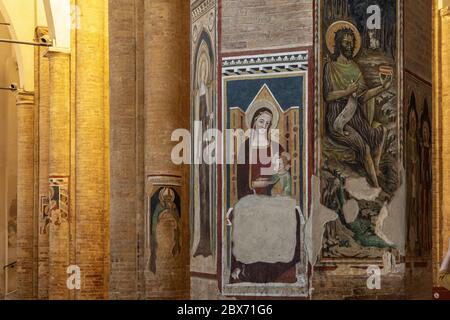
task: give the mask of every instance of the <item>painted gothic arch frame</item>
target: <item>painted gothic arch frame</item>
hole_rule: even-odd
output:
[[[190,175],[191,187],[190,224],[191,272],[204,275],[210,277],[216,273],[217,243],[217,220],[216,201],[217,196],[216,183],[216,164],[209,165],[203,160],[203,146],[208,146],[208,141],[203,140],[203,133],[210,129],[217,129],[217,38],[217,10],[216,1],[212,0],[199,1],[191,3],[191,116],[192,147],[197,144],[201,146],[200,150],[194,149],[191,156],[192,162]]]

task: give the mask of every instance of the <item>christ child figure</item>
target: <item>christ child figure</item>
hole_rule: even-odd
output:
[[[291,196],[291,188],[292,180],[290,172],[290,156],[287,152],[283,152],[278,160],[278,167],[277,174],[273,176],[273,180],[274,186],[272,190],[272,195],[274,196],[278,195],[279,196]]]

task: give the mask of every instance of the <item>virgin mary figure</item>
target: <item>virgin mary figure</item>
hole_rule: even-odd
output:
[[[237,179],[238,201],[228,217],[232,230],[230,235],[231,239],[230,283],[297,283],[296,265],[300,260],[300,220],[296,211],[296,200],[288,196],[280,196],[272,197],[272,189],[277,180],[273,177],[277,175],[280,156],[285,150],[275,141],[276,131],[271,129],[277,128],[279,117],[279,112],[276,107],[264,100],[247,111],[247,126],[252,129],[248,138],[240,147],[238,152]]]
[[[256,194],[270,196],[274,183],[273,177],[277,172],[277,165],[280,155],[284,153],[284,149],[272,138],[273,128],[277,127],[279,116],[278,111],[269,105],[265,105],[255,110],[249,116],[251,122],[247,124],[251,129],[249,138],[241,146],[239,150],[237,169],[237,180],[238,200],[248,195]]]

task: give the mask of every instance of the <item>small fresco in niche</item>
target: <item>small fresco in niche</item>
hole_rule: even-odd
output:
[[[162,241],[169,243],[171,248],[170,253],[174,258],[180,254],[181,242],[181,229],[180,222],[181,218],[180,213],[180,198],[172,188],[168,187],[164,187],[157,190],[151,198],[150,215],[151,215],[150,230],[150,239],[151,252],[149,264],[150,271],[157,273],[156,264],[158,253],[162,256],[166,256],[168,252],[162,252]],[[167,234],[171,234],[168,239]]]
[[[306,173],[307,169],[306,144],[308,55],[305,51],[263,56],[243,56],[223,59],[223,128],[249,134],[241,136],[227,134],[225,138],[224,166],[222,224],[222,287],[224,295],[285,296],[307,296],[307,272],[304,247],[304,227],[307,197]],[[269,162],[264,159],[263,155],[268,155]]]
[[[382,258],[388,253],[398,259],[405,254],[405,239],[393,230],[404,225],[404,208],[401,204],[404,194],[404,183],[402,175],[401,122],[402,115],[401,100],[400,48],[398,21],[399,8],[396,1],[369,1],[337,0],[339,1],[320,1],[319,35],[321,48],[319,76],[320,80],[319,96],[320,114],[318,125],[321,131],[320,146],[320,183],[322,204],[337,213],[337,219],[326,224],[322,245],[321,262],[378,260],[382,264]]]
[[[149,177],[150,187],[148,195],[148,214],[146,220],[147,239],[146,243],[147,249],[147,270],[154,275],[158,274],[161,270],[165,270],[166,266],[176,266],[181,262],[182,235],[181,205],[180,190],[181,178],[175,177],[162,177]]]

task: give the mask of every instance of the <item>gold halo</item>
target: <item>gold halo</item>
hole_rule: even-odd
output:
[[[253,129],[251,125],[253,118],[257,112],[261,109],[265,108],[270,110],[272,114],[272,121],[271,128],[268,130],[272,129],[276,129],[278,125],[279,119],[280,116],[276,106],[274,104],[267,100],[260,100],[250,106],[249,110],[247,110],[245,118],[248,129]]]
[[[330,53],[334,53],[335,42],[334,44],[335,37],[335,33],[339,30],[346,28],[351,29],[355,35],[355,49],[353,55],[354,58],[359,52],[361,48],[361,36],[356,26],[351,23],[347,21],[337,21],[330,25],[330,26],[327,31],[326,36],[326,44],[328,49]]]

